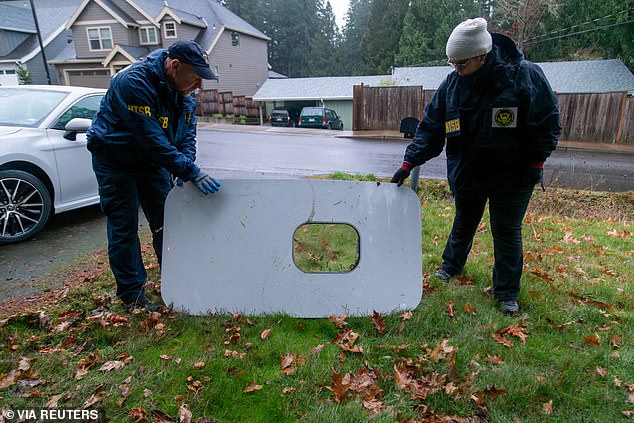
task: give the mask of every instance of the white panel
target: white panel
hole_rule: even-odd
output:
[[[205,196],[189,183],[172,190],[167,199],[165,215],[162,281],[161,289],[164,302],[177,310],[197,315],[218,312],[238,312],[247,314],[282,313],[300,317],[325,317],[331,314],[371,315],[374,310],[383,313],[415,308],[420,301],[422,293],[421,216],[419,200],[413,191],[404,186],[353,181],[242,179],[223,181],[219,192]],[[353,226],[359,234],[360,259],[356,268],[348,273],[305,273],[298,269],[293,260],[293,234],[298,227],[308,222],[319,223],[344,223]]]

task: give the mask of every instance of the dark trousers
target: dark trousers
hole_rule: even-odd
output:
[[[147,276],[142,260],[140,243],[138,235],[138,214],[140,205],[149,224],[152,234],[154,250],[160,265],[162,256],[164,204],[171,187],[171,178],[169,172],[157,166],[145,165],[135,158],[134,154],[115,154],[104,152],[93,153],[92,165],[98,181],[101,208],[107,219],[108,254],[111,268],[117,284],[117,296],[126,304],[144,294],[143,289]]]
[[[502,300],[517,300],[520,290],[520,283],[523,266],[522,235],[522,224],[533,190],[533,185],[513,191],[486,196],[474,197],[455,196],[455,202],[456,212],[451,233],[442,256],[443,260],[442,268],[453,275],[459,274],[463,271],[468,255],[471,249],[474,236],[483,215],[485,206],[488,198],[489,203],[490,223],[494,245],[494,266],[492,278],[495,298]]]

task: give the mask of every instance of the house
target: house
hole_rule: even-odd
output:
[[[321,106],[332,108],[342,117],[346,128],[352,128],[352,112],[353,86],[362,84],[370,86],[421,86],[426,90],[436,90],[453,68],[449,66],[437,66],[433,67],[395,67],[392,75],[373,76],[304,78],[268,79],[253,97],[254,101],[267,101],[266,111],[274,107]],[[634,92],[634,76],[620,59],[602,60],[539,63],[556,94],[565,94],[626,92],[631,96]]]
[[[37,84],[46,84],[48,80],[32,12],[27,2],[22,0],[0,2],[0,85],[16,85],[19,81],[17,71],[21,66],[30,72],[33,82]],[[65,27],[67,21],[78,7],[81,0],[34,0],[35,8],[45,53],[47,59],[57,56],[67,45],[70,41],[70,33]],[[52,84],[60,83],[53,70],[49,65],[49,72]]]
[[[268,37],[214,0],[83,0],[71,15],[65,25],[65,29],[71,32],[73,41],[55,56],[49,58],[49,64],[54,65],[57,77],[61,84],[97,87],[107,87],[111,76],[128,65],[143,58],[156,48],[167,48],[178,39],[195,40],[200,44],[209,56],[209,61],[219,80],[204,82],[203,89],[216,89],[220,91],[232,91],[234,95],[252,96],[268,77],[267,45]]]

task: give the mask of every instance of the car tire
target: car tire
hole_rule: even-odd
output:
[[[344,125],[342,121],[340,128],[341,131],[345,130],[344,129]]]
[[[330,123],[328,123],[327,129],[330,130],[332,130],[332,124]]]
[[[0,245],[10,244],[26,240],[34,236],[42,230],[50,216],[52,208],[51,196],[44,184],[38,178],[27,172],[16,170],[5,170],[0,172]]]

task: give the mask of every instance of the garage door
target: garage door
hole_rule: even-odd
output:
[[[80,70],[76,71],[67,71],[69,86],[79,86],[97,88],[108,88],[111,76],[109,70]]]
[[[18,85],[19,82],[17,74],[15,69],[0,69],[0,85]]]

